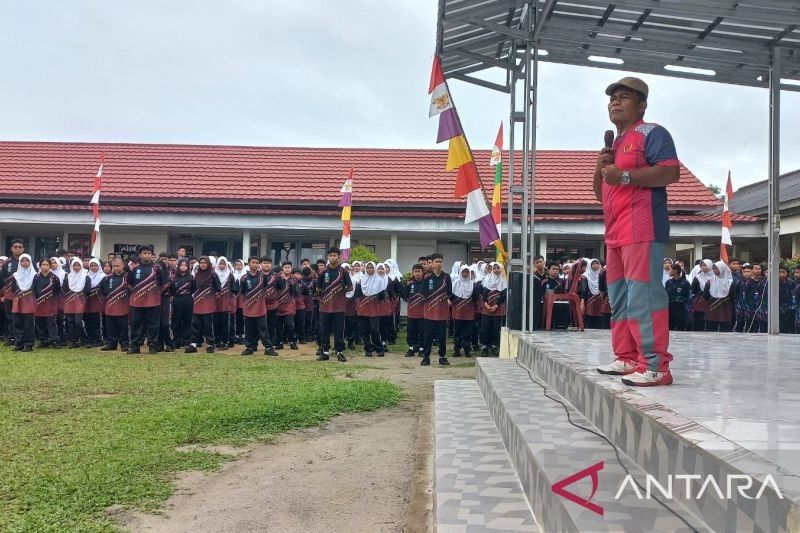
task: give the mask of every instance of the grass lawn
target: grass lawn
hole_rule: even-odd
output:
[[[189,444],[236,443],[265,438],[285,430],[316,425],[340,413],[370,410],[397,404],[403,395],[399,387],[382,380],[347,380],[343,374],[358,371],[355,365],[274,360],[263,356],[161,354],[154,356],[109,355],[93,350],[42,350],[21,354],[2,347],[0,355],[0,530],[103,531],[115,529],[114,523],[103,517],[103,510],[114,504],[153,511],[173,490],[171,479],[177,471],[216,468],[230,457],[203,450],[180,451],[176,448]]]

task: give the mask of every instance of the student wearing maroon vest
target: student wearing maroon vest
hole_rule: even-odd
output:
[[[403,290],[403,296],[407,303],[407,341],[409,348],[406,354],[406,357],[422,356],[424,337],[424,305],[425,297],[423,287],[424,281],[424,269],[422,265],[418,263],[412,266],[412,276],[406,284]]]
[[[56,321],[58,313],[60,293],[60,278],[51,271],[51,263],[49,259],[45,258],[40,261],[40,270],[34,279],[32,288],[34,297],[36,298],[35,315],[34,319],[36,336],[38,340],[37,348],[43,348],[50,347],[60,349],[61,347]]]
[[[13,306],[14,294],[11,288],[11,284],[13,276],[19,265],[19,260],[25,249],[23,241],[19,239],[13,239],[10,246],[12,255],[5,262],[3,266],[3,292],[2,297],[6,324],[6,346],[11,346],[15,344],[13,321]]]
[[[346,293],[354,289],[350,275],[340,265],[340,251],[338,247],[333,247],[328,250],[328,265],[320,274],[317,280],[317,291],[320,297],[320,349],[316,360],[323,361],[328,360],[330,356],[330,335],[334,335],[334,349],[335,347],[338,362],[347,362],[343,352],[345,348],[344,335],[344,322],[346,306]]]
[[[64,306],[65,326],[69,348],[79,348],[81,339],[86,335],[83,326],[83,316],[86,301],[90,288],[90,283],[87,270],[83,268],[83,263],[80,258],[74,257],[70,260],[70,270],[61,289],[64,296]]]
[[[59,280],[59,293],[56,295],[58,307],[56,318],[56,324],[58,332],[59,343],[61,347],[66,346],[66,337],[64,315],[64,303],[63,288],[66,278],[68,265],[65,258],[50,257],[50,272],[54,274]]]
[[[101,334],[101,315],[104,310],[105,304],[100,285],[102,281],[106,276],[102,269],[100,261],[96,257],[89,260],[89,269],[88,274],[90,282],[90,287],[86,302],[83,318],[88,342],[88,346],[93,348],[103,346]]]
[[[189,344],[190,337],[193,305],[194,280],[192,276],[188,259],[182,258],[177,263],[175,276],[170,282],[169,292],[172,297],[172,317],[170,323],[175,348],[185,347]]]
[[[381,302],[381,310],[380,325],[381,337],[383,341],[385,350],[388,350],[387,344],[394,344],[396,340],[396,331],[394,325],[394,311],[395,313],[394,303],[397,297],[397,291],[395,285],[395,281],[392,277],[390,265],[386,262],[377,264],[376,269],[377,275],[386,279],[386,292],[385,297]]]
[[[430,256],[433,267],[423,286],[423,291],[425,296],[424,313],[424,323],[425,327],[422,366],[430,365],[430,358],[434,335],[438,343],[439,365],[449,365],[446,355],[446,343],[447,335],[446,328],[449,317],[449,300],[452,295],[452,287],[450,275],[442,270],[443,254],[435,253]]]
[[[347,291],[345,295],[346,299],[344,326],[344,335],[348,349],[355,350],[356,340],[359,335],[359,323],[357,314],[356,303],[354,298],[355,292],[354,290]],[[353,277],[350,264],[344,261],[341,265],[345,272],[349,275],[354,286],[357,284],[357,277]]]
[[[244,329],[245,337],[245,349],[241,355],[250,355],[254,353],[260,340],[265,348],[264,355],[277,356],[267,332],[265,293],[265,277],[261,271],[259,257],[250,257],[248,261],[249,270],[239,279],[240,294],[243,304]]]
[[[196,353],[198,345],[205,341],[207,345],[206,349],[207,353],[215,353],[213,317],[216,303],[216,295],[220,289],[220,282],[211,265],[211,259],[207,256],[201,256],[197,264],[197,270],[194,277],[193,292],[193,312],[191,328],[191,343],[185,348],[185,353]]]
[[[130,290],[128,286],[124,269],[124,262],[120,257],[113,260],[111,274],[105,277],[100,284],[101,291],[104,297],[104,311],[106,326],[106,334],[105,343],[100,351],[115,351],[118,346],[124,351],[129,350],[129,312]]]
[[[387,296],[386,292],[388,279],[384,276],[380,277],[376,271],[376,266],[374,262],[368,261],[365,266],[364,271],[356,285],[354,297],[358,319],[366,357],[372,357],[374,352],[378,357],[384,357],[385,349],[380,330],[380,317],[384,311],[383,304]]]
[[[216,295],[213,323],[215,342],[215,347],[220,350],[226,350],[231,346],[230,331],[230,313],[232,304],[235,302],[234,285],[234,278],[230,267],[226,258],[222,256],[218,258],[214,267],[214,272],[220,283],[220,288]]]
[[[500,330],[502,320],[505,315],[505,304],[507,296],[507,284],[502,266],[496,262],[490,263],[491,271],[484,279],[482,283],[483,305],[481,337],[483,344],[482,356],[499,356]]]
[[[268,336],[273,343],[278,343],[277,328],[276,329],[278,304],[277,300],[279,292],[284,290],[285,286],[285,282],[279,274],[273,271],[272,261],[267,257],[261,257],[261,265],[262,273],[265,277],[265,301],[267,312],[267,322]]]
[[[36,274],[30,254],[22,254],[19,258],[19,265],[13,276],[10,284],[13,296],[12,309],[15,344],[13,351],[32,351],[35,338],[35,325],[34,318],[36,307],[36,299],[33,292],[33,284]]]
[[[292,262],[286,261],[282,264],[282,271],[277,274],[283,281],[283,288],[277,292],[277,322],[276,326],[277,330],[276,334],[278,339],[276,349],[284,349],[283,343],[288,342],[292,350],[298,350],[296,342],[294,318],[296,310],[295,298],[297,290],[297,286],[292,274],[293,268]]]
[[[454,352],[453,357],[460,357],[462,348],[465,357],[470,357],[472,330],[475,317],[474,308],[481,289],[479,284],[474,283],[470,267],[463,263],[459,269],[458,276],[452,283],[452,297],[451,314],[454,325]]]
[[[294,269],[292,274],[295,285],[295,314],[294,318],[295,332],[296,339],[299,344],[306,344],[305,335],[306,325],[305,321],[306,315],[306,299],[307,287],[302,282],[302,275],[300,269]]]
[[[174,352],[175,346],[171,333],[172,305],[172,298],[170,282],[175,277],[175,266],[172,265],[173,257],[168,254],[164,253],[159,255],[158,265],[162,270],[166,272],[166,281],[160,288],[160,317],[159,324],[158,351]]]
[[[139,263],[133,267],[127,277],[127,281],[131,291],[130,304],[131,330],[131,339],[128,354],[138,354],[146,336],[150,355],[158,352],[158,339],[161,310],[161,290],[167,280],[167,272],[153,261],[153,251],[150,246],[144,245],[139,248]]]
[[[312,269],[307,266],[302,269],[299,284],[302,292],[305,308],[303,321],[305,329],[299,342],[302,344],[314,339],[313,328],[314,300],[313,299],[315,286]]]

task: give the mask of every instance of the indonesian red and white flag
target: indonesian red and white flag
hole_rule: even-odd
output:
[[[731,178],[729,170],[724,198],[722,217],[721,240],[721,251],[720,256],[723,261],[728,262],[728,256],[726,246],[732,246],[732,241],[730,231],[732,227],[732,223],[729,208],[729,203],[733,196],[733,191]]]
[[[434,65],[432,70],[432,74],[429,86],[429,93],[431,96],[431,101],[429,113],[429,117],[435,116],[449,109],[453,109],[453,105],[445,79],[440,66],[440,61],[437,55],[434,60]]]
[[[99,202],[102,184],[103,169],[104,163],[104,153],[101,153],[100,160],[100,164],[93,182],[93,193],[90,202],[92,209],[94,226],[91,236],[91,242],[92,248],[91,252],[94,257],[98,257],[101,255],[101,251],[99,250],[100,242],[98,238],[100,231]]]

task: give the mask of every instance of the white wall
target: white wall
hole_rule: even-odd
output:
[[[167,250],[167,233],[163,231],[153,232],[120,232],[112,230],[101,230],[102,237],[103,259],[108,253],[113,252],[115,244],[133,244],[140,245],[144,244],[153,245],[156,254]]]
[[[413,240],[398,238],[398,257],[395,258],[400,269],[400,272],[404,274],[411,271],[411,267],[415,264],[420,256],[426,256],[435,251],[436,244],[435,240]]]

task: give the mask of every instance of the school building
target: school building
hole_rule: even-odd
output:
[[[215,251],[230,258],[269,254],[277,261],[322,258],[327,247],[337,243],[341,235],[340,189],[350,167],[354,169],[352,223],[352,240],[372,248],[382,258],[394,257],[405,272],[421,256],[437,250],[445,255],[446,264],[459,259],[475,260],[492,256],[491,251],[481,250],[476,226],[463,225],[465,200],[452,197],[456,174],[444,172],[447,150],[314,148],[36,142],[0,142],[0,240],[7,250],[11,238],[21,238],[35,257],[54,254],[67,247],[87,254],[93,221],[89,203],[101,153],[105,155],[100,206],[102,253],[133,251],[139,244],[152,244],[156,251],[174,252],[182,245],[194,256]],[[536,252],[551,258],[587,256],[604,257],[604,227],[600,207],[591,191],[596,151],[541,150],[537,152],[535,230],[537,242]],[[681,167],[681,180],[668,188],[671,225],[671,254],[686,259],[719,255],[721,203],[689,169]],[[763,215],[736,214],[733,218],[733,239],[766,240]],[[493,171],[488,165],[489,150],[475,151],[487,195],[490,199]],[[521,154],[517,154],[516,169],[522,169]]]

